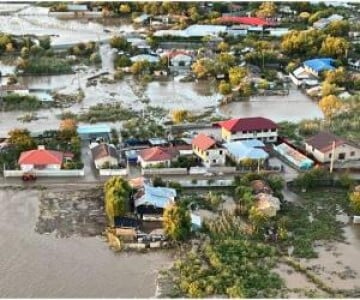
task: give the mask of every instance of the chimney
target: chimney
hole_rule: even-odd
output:
[[[38,145],[38,150],[45,150],[45,146],[43,145]]]

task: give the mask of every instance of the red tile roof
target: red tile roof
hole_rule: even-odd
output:
[[[251,118],[245,118],[233,119],[216,123],[217,126],[218,124],[221,128],[222,127],[231,132],[248,131],[258,130],[269,129],[274,129],[278,128],[277,124],[275,123],[271,120],[261,117],[253,117]]]
[[[139,152],[139,156],[141,157],[143,161],[165,161],[173,159],[178,153],[177,149],[172,149],[160,147],[151,147],[153,148],[144,149]]]
[[[268,26],[273,25],[273,24],[264,19],[255,17],[245,17],[227,16],[223,16],[219,18],[218,17],[218,22],[223,23],[232,23],[248,25],[253,26]]]
[[[343,138],[337,136],[329,132],[319,132],[319,133],[312,137],[306,140],[306,143],[311,146],[312,146],[318,150],[323,151],[321,152],[326,152],[332,149],[332,145],[334,141],[335,143],[335,147],[337,147],[344,144],[348,144],[358,148],[359,146],[354,143]]]
[[[213,139],[202,133],[201,133],[195,137],[192,141],[192,145],[197,147],[204,151],[207,150],[216,144],[216,141]]]
[[[20,165],[26,164],[33,165],[42,165],[57,164],[61,164],[63,161],[63,152],[43,149],[38,149],[36,150],[31,150],[22,152],[18,161]]]

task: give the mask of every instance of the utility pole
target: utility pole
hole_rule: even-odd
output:
[[[333,141],[332,148],[331,156],[330,167],[330,174],[332,174],[333,170],[334,161],[335,153],[335,141]]]

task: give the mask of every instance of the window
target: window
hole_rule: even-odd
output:
[[[222,149],[221,151],[220,149],[219,154],[222,155],[223,153]]]
[[[209,151],[206,151],[206,156],[209,156]]]
[[[345,159],[345,153],[339,153],[338,158],[338,159],[342,160]]]
[[[331,152],[329,155],[329,158],[333,157],[332,156]]]
[[[355,151],[351,151],[350,154],[350,156],[355,156]]]
[[[276,127],[275,129],[271,129],[272,132],[276,132],[277,131]]]
[[[213,163],[216,163],[216,159],[213,159]]]

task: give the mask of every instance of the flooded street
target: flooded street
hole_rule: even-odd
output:
[[[164,252],[141,254],[114,254],[100,237],[91,237],[85,238],[74,236],[67,238],[57,238],[53,235],[40,235],[34,231],[38,219],[39,211],[39,191],[19,191],[1,190],[0,195],[0,246],[1,250],[0,261],[0,295],[4,297],[17,298],[27,298],[31,297],[42,298],[54,297],[59,298],[81,297],[96,298],[129,298],[152,297],[155,293],[155,282],[157,271],[170,263],[170,256]]]

